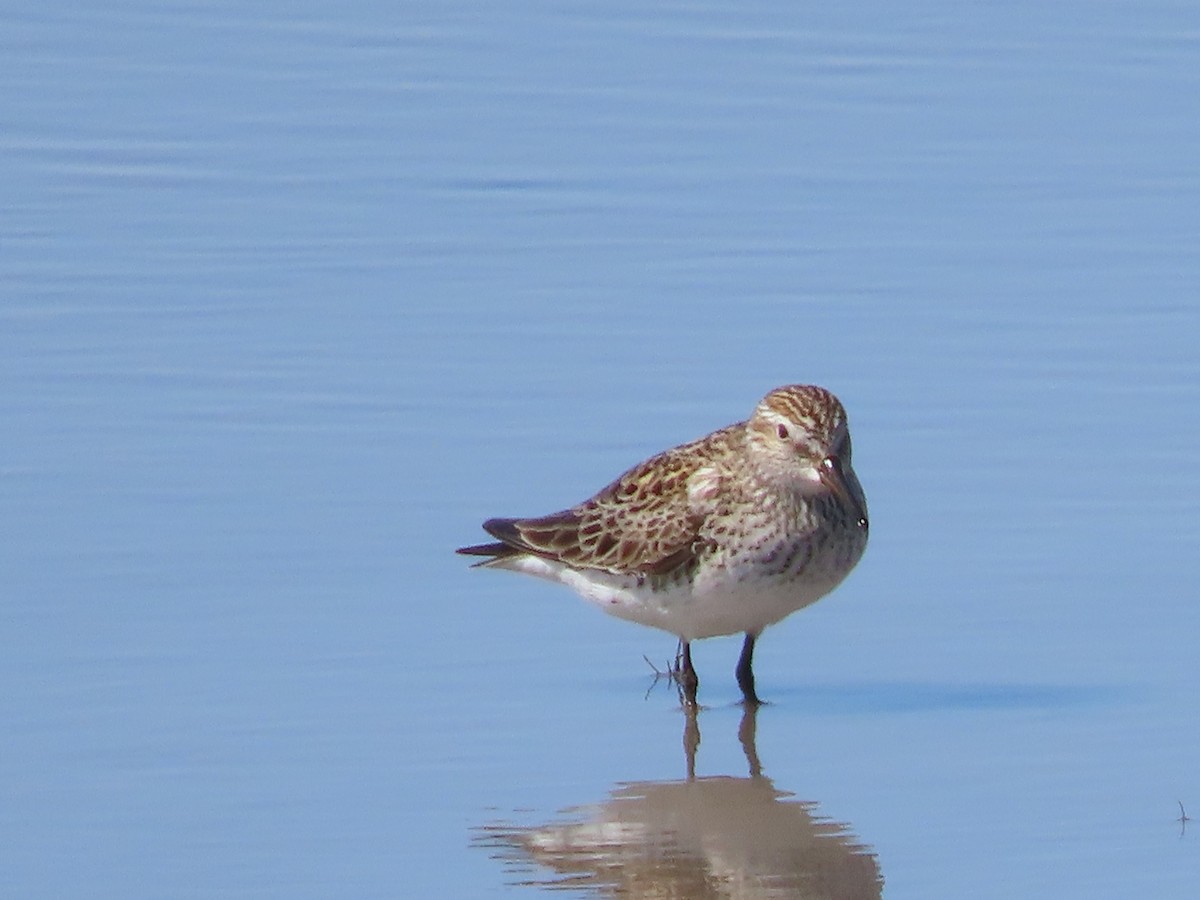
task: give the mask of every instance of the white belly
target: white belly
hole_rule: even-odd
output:
[[[701,570],[693,583],[680,579],[652,590],[651,579],[592,570],[576,570],[554,561],[526,554],[497,561],[491,565],[563,583],[610,615],[669,632],[685,641],[746,632],[755,634],[817,600],[834,588],[849,570],[820,571],[818,566],[809,566],[802,578],[760,576],[752,569],[726,568]]]

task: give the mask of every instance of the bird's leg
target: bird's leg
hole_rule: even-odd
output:
[[[695,708],[697,704],[696,697],[699,680],[692,663],[689,642],[683,641],[682,646],[682,663],[678,667],[676,675],[677,681],[683,693],[685,705],[691,708]]]
[[[749,706],[759,706],[762,702],[755,691],[755,681],[752,666],[752,656],[756,638],[753,633],[746,633],[742,651],[735,672],[738,684],[744,696],[744,703]]]

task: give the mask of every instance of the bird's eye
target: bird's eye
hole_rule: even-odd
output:
[[[783,424],[777,424],[777,433],[778,437],[782,440],[787,440],[789,436],[789,431],[787,427]]]

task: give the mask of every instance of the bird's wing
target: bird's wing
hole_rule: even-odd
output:
[[[483,527],[511,551],[531,553],[575,566],[629,574],[662,574],[691,562],[702,547],[701,529],[722,487],[722,473],[712,460],[712,449],[730,439],[735,425],[693,443],[668,450],[627,471],[593,497],[569,509],[543,517],[520,519],[491,519]]]

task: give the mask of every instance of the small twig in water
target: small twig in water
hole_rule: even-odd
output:
[[[643,653],[643,658],[654,674],[654,678],[647,689],[644,699],[648,699],[650,694],[656,686],[661,680],[666,679],[669,683],[674,681],[674,675],[669,664],[665,670],[661,670]]]
[[[679,679],[680,669],[681,651],[677,650],[677,655],[674,663],[665,663],[665,669],[661,670],[643,653],[643,659],[651,669],[655,676],[646,693],[644,699],[647,699],[654,688],[660,681],[665,679],[668,684],[674,684],[677,690],[681,692],[682,688]]]

